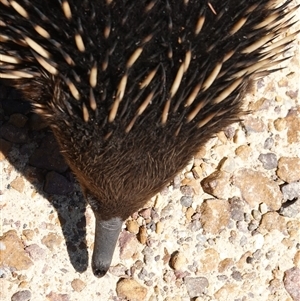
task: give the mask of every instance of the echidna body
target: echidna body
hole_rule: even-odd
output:
[[[179,0],[127,1],[101,0],[97,1],[85,0],[0,0],[0,78],[9,79],[31,102],[35,110],[47,120],[57,139],[62,153],[76,176],[89,203],[95,213],[96,223],[95,243],[92,263],[94,274],[99,277],[103,276],[109,268],[115,246],[123,221],[166,185],[185,166],[201,145],[219,131],[241,117],[241,101],[249,82],[275,70],[279,56],[293,39],[291,35],[274,42],[277,37],[288,29],[294,10],[288,11],[289,0],[283,2],[270,0],[227,0],[221,1]]]

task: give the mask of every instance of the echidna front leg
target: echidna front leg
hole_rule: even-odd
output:
[[[92,267],[94,275],[99,278],[104,276],[107,272],[110,266],[114,252],[115,248],[121,229],[123,222],[122,218],[116,217],[112,218],[108,220],[102,220],[96,217],[95,237],[94,246],[92,260]]]

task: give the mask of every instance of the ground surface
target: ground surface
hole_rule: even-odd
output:
[[[36,115],[31,114],[27,105],[20,103],[18,94],[4,87],[0,87],[1,106],[0,207],[1,211],[0,264],[0,301],[34,301],[125,300],[161,300],[296,301],[300,300],[300,105],[299,97],[300,62],[299,39],[285,55],[294,57],[287,62],[287,68],[258,81],[246,100],[246,107],[254,112],[243,121],[233,125],[220,133],[205,146],[183,172],[175,178],[173,182],[147,204],[144,209],[133,215],[127,222],[114,256],[110,272],[102,279],[95,278],[91,271],[90,262],[94,231],[94,219],[92,211],[84,202],[79,188],[67,166],[61,159],[51,133],[47,128],[40,129],[41,124]]]

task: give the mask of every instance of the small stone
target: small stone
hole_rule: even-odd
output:
[[[271,153],[266,153],[268,154],[260,154],[259,158],[258,158],[262,163],[264,168],[267,170],[275,169],[277,166],[277,158],[275,154]]]
[[[224,200],[221,200],[212,199],[204,201],[200,207],[200,211],[201,215],[200,217],[200,221],[204,230],[209,233],[216,234],[218,233],[228,225],[230,217],[230,207],[228,202]]]
[[[35,234],[36,233],[32,230],[30,229],[26,229],[22,231],[22,235],[28,240],[30,240],[28,241],[32,240]]]
[[[290,295],[294,301],[296,301],[300,300],[300,269],[295,267],[292,268],[284,272],[284,284],[285,288]]]
[[[177,250],[171,257],[170,262],[170,266],[175,270],[181,270],[186,267],[187,262],[187,258],[184,256],[182,252],[178,252]]]
[[[264,147],[266,149],[271,149],[274,144],[274,139],[272,138],[268,138],[265,140]]]
[[[284,181],[289,183],[299,181],[300,179],[300,158],[292,157],[294,158],[285,157],[281,157],[278,161],[278,166],[277,173],[278,177],[282,179]]]
[[[181,186],[180,189],[181,193],[185,196],[190,196],[191,198],[194,194],[193,188],[189,186],[185,185],[183,186]]]
[[[262,215],[260,211],[255,209],[253,210],[252,211],[252,215],[255,220],[260,221]]]
[[[236,280],[237,281],[242,281],[243,280],[242,275],[239,271],[233,271],[232,275],[231,273],[232,278]]]
[[[70,299],[68,295],[66,294],[58,294],[54,292],[51,291],[50,293],[46,295],[47,301],[49,300],[50,301],[70,301]]]
[[[155,230],[158,235],[159,233],[159,235],[163,232],[164,226],[162,222],[158,221],[156,224],[156,230]]]
[[[285,202],[280,210],[280,214],[283,216],[293,218],[297,217],[297,216],[300,212],[300,198],[298,198],[294,200],[296,201],[290,201]]]
[[[266,204],[264,203],[260,203],[259,206],[259,211],[263,214],[267,213],[268,212],[268,208]]]
[[[181,196],[180,202],[183,207],[190,207],[192,205],[193,199],[191,196],[183,196],[182,198]]]
[[[25,185],[24,181],[22,177],[16,177],[10,184],[12,188],[21,193],[23,192]]]
[[[297,108],[292,108],[288,113],[285,119],[287,123],[287,134],[288,142],[289,144],[298,143],[300,142],[300,106],[295,107]]]
[[[211,249],[206,249],[201,257],[200,261],[202,265],[201,266],[198,270],[202,272],[200,273],[208,273],[213,272],[216,270],[217,270],[220,259],[219,253],[214,249],[210,248]]]
[[[192,207],[188,207],[190,208],[187,208],[185,215],[188,221],[190,222],[192,219],[193,214],[194,216],[195,211]]]
[[[149,219],[151,216],[151,208],[146,208],[144,209],[143,209],[139,211],[139,215],[143,217],[145,219]]]
[[[232,267],[234,263],[233,259],[229,258],[227,258],[219,262],[218,267],[218,272],[221,273],[222,273],[228,270]]]
[[[208,287],[209,283],[206,277],[197,277],[193,278],[191,277],[187,277],[183,279],[186,286],[187,290],[188,293],[190,298],[194,298],[199,296],[203,293],[204,293],[206,288]]]
[[[265,125],[263,121],[258,117],[252,117],[251,115],[247,115],[243,121],[244,126],[247,133],[259,133],[265,131],[266,126]]]
[[[12,301],[29,301],[31,298],[31,292],[28,290],[23,290],[25,291],[20,291],[12,295],[11,300]]]
[[[292,182],[294,183],[287,184],[282,186],[281,190],[283,194],[283,197],[285,201],[289,200],[292,201],[296,199],[300,199],[300,182]]]
[[[277,230],[283,233],[287,232],[286,231],[286,225],[284,217],[280,216],[277,212],[268,212],[262,216],[262,218],[261,223],[259,227],[260,231],[267,232]]]
[[[0,250],[0,260],[1,258],[0,267],[8,267],[9,269],[22,270],[26,270],[30,268],[33,264],[31,260],[27,255],[24,249],[24,247],[15,230],[11,230],[4,233],[0,238],[0,243],[1,247]]]
[[[279,118],[274,121],[274,126],[276,130],[280,132],[281,131],[285,130],[287,125],[287,123],[285,119],[283,118]]]
[[[55,233],[52,232],[42,238],[42,243],[48,248],[52,251],[54,250],[54,247],[56,247],[60,245],[63,240],[63,238]]]
[[[229,157],[230,158],[225,158],[225,160],[221,162],[220,170],[226,172],[230,174],[235,172],[236,168],[235,160],[233,158]]]
[[[139,225],[137,221],[135,220],[127,220],[126,225],[127,229],[130,233],[137,234],[139,231]]]
[[[72,288],[77,292],[81,292],[86,286],[86,283],[80,279],[76,278],[77,279],[74,279],[71,283]]]
[[[245,132],[241,130],[236,130],[235,135],[234,133],[233,139],[234,143],[235,143],[239,145],[244,144],[246,141]]]
[[[244,219],[244,211],[245,203],[240,199],[236,197],[229,199],[230,211],[230,216],[233,220],[238,221],[243,221]]]
[[[128,279],[122,278],[117,284],[116,291],[119,298],[125,298],[130,301],[142,301],[146,300],[147,290],[148,289],[142,286],[136,281],[132,279]]]
[[[133,256],[137,249],[138,243],[137,239],[135,235],[126,231],[122,231],[120,234],[119,240],[120,254],[120,258],[123,260],[129,259]]]
[[[215,171],[210,175],[202,180],[201,183],[202,189],[207,193],[216,197],[217,198],[222,198],[226,193],[229,188],[230,178],[230,174],[223,171]]]
[[[298,250],[295,255],[293,261],[294,265],[298,268],[300,268],[300,250]]]
[[[29,256],[34,260],[41,260],[45,259],[46,255],[46,250],[41,248],[36,244],[33,244],[25,248],[26,252],[28,252]]]
[[[195,179],[199,179],[203,177],[203,172],[201,167],[199,166],[195,166],[192,170],[193,174]]]
[[[252,154],[252,150],[250,146],[246,145],[242,145],[237,148],[236,147],[235,154],[239,157],[244,161],[247,161]]]
[[[234,185],[238,187],[241,191],[243,197],[248,204],[253,208],[257,207],[261,203],[265,202],[270,209],[275,211],[280,209],[282,196],[281,192],[278,185],[273,181],[271,180],[261,172],[255,171],[248,169],[242,169],[237,172],[234,178]]]
[[[148,236],[147,233],[147,228],[145,226],[141,226],[139,230],[138,236],[137,236],[139,241],[140,241],[141,244],[145,245],[147,241]]]

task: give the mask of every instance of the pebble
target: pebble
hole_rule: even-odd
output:
[[[274,143],[274,139],[270,137],[266,139],[264,144],[264,148],[269,150],[273,147]]]
[[[294,301],[299,301],[300,299],[300,269],[295,267],[292,268],[284,272],[284,284],[285,288],[290,295]]]
[[[141,226],[139,230],[138,237],[137,235],[139,242],[140,240],[140,243],[144,245],[146,244],[148,235],[147,234],[147,228],[145,226]]]
[[[204,293],[206,289],[209,285],[207,278],[203,277],[187,277],[185,278],[184,279],[184,283],[186,287],[190,298],[194,298],[199,296],[203,293]]]
[[[200,207],[200,211],[201,215],[200,220],[202,226],[205,231],[213,234],[217,234],[218,233],[228,225],[230,217],[230,207],[227,201],[223,200],[212,199],[208,200],[205,200]]]
[[[289,202],[285,202],[279,212],[283,216],[293,218],[293,217],[296,218],[300,212],[300,198],[298,198],[293,201]]]
[[[214,249],[213,248],[209,248],[208,250],[207,248],[201,256],[200,263],[201,261],[201,267],[200,269],[201,273],[208,273],[213,272],[216,270],[217,270],[219,262],[220,262],[220,256],[218,252]]]
[[[244,209],[245,203],[239,198],[235,197],[230,199],[229,198],[230,212],[230,216],[233,220],[238,221],[242,221],[244,218]]]
[[[178,251],[173,254],[172,255],[170,261],[170,266],[175,270],[183,270],[181,269],[186,268],[187,262],[188,262],[187,259],[182,252],[178,252]]]
[[[77,279],[72,280],[71,285],[74,290],[75,291],[77,292],[81,292],[86,287],[86,283],[80,279],[79,278],[75,278]]]
[[[12,301],[30,301],[30,300],[32,296],[31,292],[28,290],[24,290],[22,291],[16,292],[16,293],[12,295],[11,300]]]
[[[300,182],[293,182],[289,184],[287,184],[282,186],[281,190],[283,194],[283,197],[285,201],[289,200],[291,201],[296,199],[300,199]]]
[[[139,232],[139,225],[137,221],[135,220],[127,220],[126,225],[127,230],[131,233],[136,234]]]
[[[191,206],[193,201],[193,197],[189,196],[183,196],[182,198],[181,196],[180,202],[183,207],[189,207]]]
[[[300,180],[300,171],[299,173],[300,167],[300,158],[292,157],[293,158],[285,157],[281,157],[278,161],[278,166],[277,173],[278,177],[282,179],[285,182],[290,183],[295,182]]]
[[[223,260],[219,262],[218,267],[218,272],[221,273],[222,273],[230,269],[234,264],[234,262],[232,258],[227,258],[223,259]]]
[[[20,193],[22,193],[24,189],[25,185],[24,179],[21,177],[16,177],[10,184],[11,187]]]
[[[207,193],[216,197],[217,198],[222,198],[228,189],[229,188],[230,178],[230,174],[226,172],[222,171],[215,171],[207,177],[202,180],[201,183],[202,189]]]
[[[277,230],[283,233],[286,232],[286,225],[284,217],[280,216],[277,212],[266,212],[262,217],[262,219],[259,227],[260,231],[263,231],[260,233],[264,233],[272,231]]]
[[[264,174],[260,172],[248,169],[243,169],[238,171],[235,175],[234,180],[234,185],[238,187],[241,191],[242,195],[245,200],[252,208],[256,208],[259,204],[265,202],[270,209],[275,211],[281,208],[281,204],[282,194],[277,184]]]
[[[158,221],[156,224],[156,227],[155,232],[160,235],[163,231],[164,227],[164,224],[162,222]]]
[[[46,295],[47,301],[49,300],[50,301],[71,301],[71,300],[68,294],[59,294],[55,292],[51,291],[50,293]]]
[[[133,256],[137,249],[138,243],[136,236],[136,235],[133,234],[126,231],[122,231],[120,234],[119,238],[120,256],[121,259],[129,259]]]
[[[38,244],[34,244],[27,246],[25,249],[26,251],[29,255],[34,261],[39,260],[44,260],[46,256],[46,250],[41,248]]]
[[[131,301],[144,301],[146,297],[147,293],[147,288],[146,288],[141,285],[136,281],[133,279],[126,279],[122,278],[117,284],[116,291],[119,298],[126,298],[126,300]]]
[[[43,237],[42,239],[42,243],[48,248],[52,251],[54,251],[54,248],[59,246],[62,243],[63,239],[62,237],[57,234],[53,232],[50,232],[50,233]]]
[[[268,154],[260,154],[258,158],[262,163],[264,168],[267,170],[269,170],[277,168],[277,158],[275,154],[271,153],[266,153]]]
[[[5,266],[12,270],[26,270],[30,268],[33,264],[32,260],[28,256],[24,248],[23,244],[21,240],[18,236],[16,230],[9,230],[3,234],[0,238],[0,242],[1,246],[0,251],[0,260],[1,258],[0,266]]]

